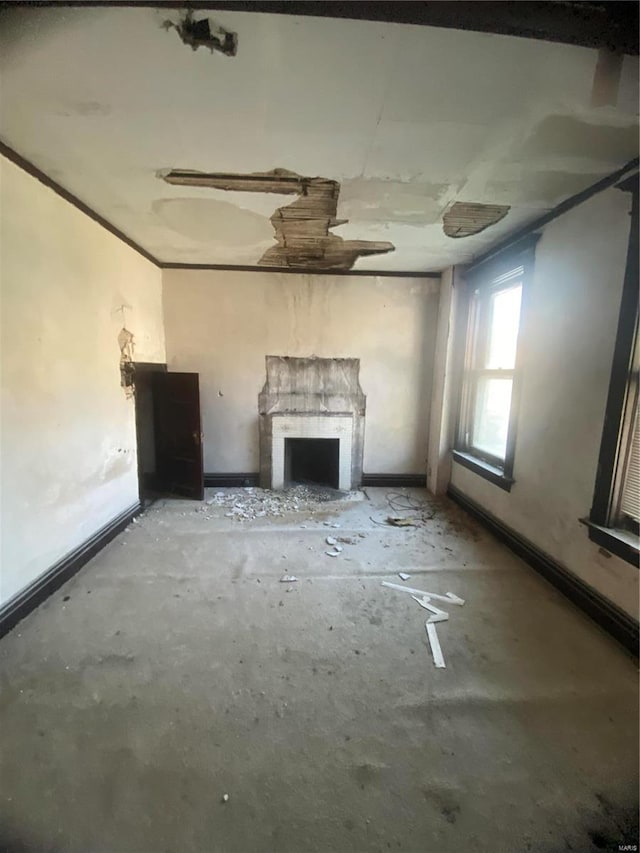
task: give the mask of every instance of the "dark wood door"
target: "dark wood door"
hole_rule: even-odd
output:
[[[204,498],[202,442],[198,373],[156,373],[152,375],[154,410],[154,421],[158,486],[160,490],[199,500]]]

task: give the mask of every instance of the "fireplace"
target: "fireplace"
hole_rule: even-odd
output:
[[[260,428],[260,484],[265,488],[282,489],[289,483],[298,481],[322,483],[346,491],[359,487],[361,482],[366,398],[359,384],[359,359],[333,359],[266,356],[267,379],[259,398]]]
[[[285,485],[300,483],[310,483],[327,486],[338,489],[340,484],[339,475],[339,464],[340,440],[336,438],[285,438],[284,455],[284,477]]]

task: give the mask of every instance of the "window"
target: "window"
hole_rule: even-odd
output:
[[[489,266],[484,265],[467,273],[467,281],[470,289],[468,321],[458,431],[453,459],[509,491],[512,483],[517,399],[517,347],[524,285],[533,261],[533,240],[527,249]]]
[[[630,238],[617,333],[592,506],[589,518],[584,520],[589,528],[589,535],[592,540],[634,565],[638,565],[640,512],[640,436],[639,389],[640,347],[638,325],[638,207],[637,176],[620,186],[633,192]]]
[[[614,523],[616,527],[631,530],[637,535],[639,531],[640,517],[640,423],[638,407],[639,373],[639,349],[638,332],[636,328],[632,366],[630,371],[626,396],[625,414],[623,418],[618,483],[616,488],[617,498],[614,509]]]

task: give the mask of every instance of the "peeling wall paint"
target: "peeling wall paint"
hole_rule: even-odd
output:
[[[276,235],[277,245],[268,249],[258,261],[258,265],[307,269],[351,269],[359,257],[383,254],[396,250],[393,244],[387,241],[345,240],[329,230],[348,221],[337,219],[337,208],[340,191],[340,182],[322,177],[305,177],[284,169],[277,168],[269,172],[247,174],[200,173],[196,171],[173,170],[159,174],[168,184],[205,187],[229,191],[294,194],[299,197],[289,205],[277,208],[270,219]]]
[[[135,385],[134,387],[132,376],[132,366],[134,359],[134,335],[127,328],[123,327],[118,336],[118,343],[120,350],[120,360],[121,384],[125,389],[126,398],[133,398]]]

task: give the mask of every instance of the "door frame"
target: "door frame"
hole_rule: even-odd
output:
[[[140,414],[138,399],[136,392],[136,376],[147,375],[158,372],[167,373],[168,369],[167,363],[152,362],[130,362],[130,372],[134,393],[136,441],[138,485],[138,491],[140,503],[144,506],[145,494],[145,488],[144,473],[142,470],[142,456],[140,452],[140,437],[141,433]]]

